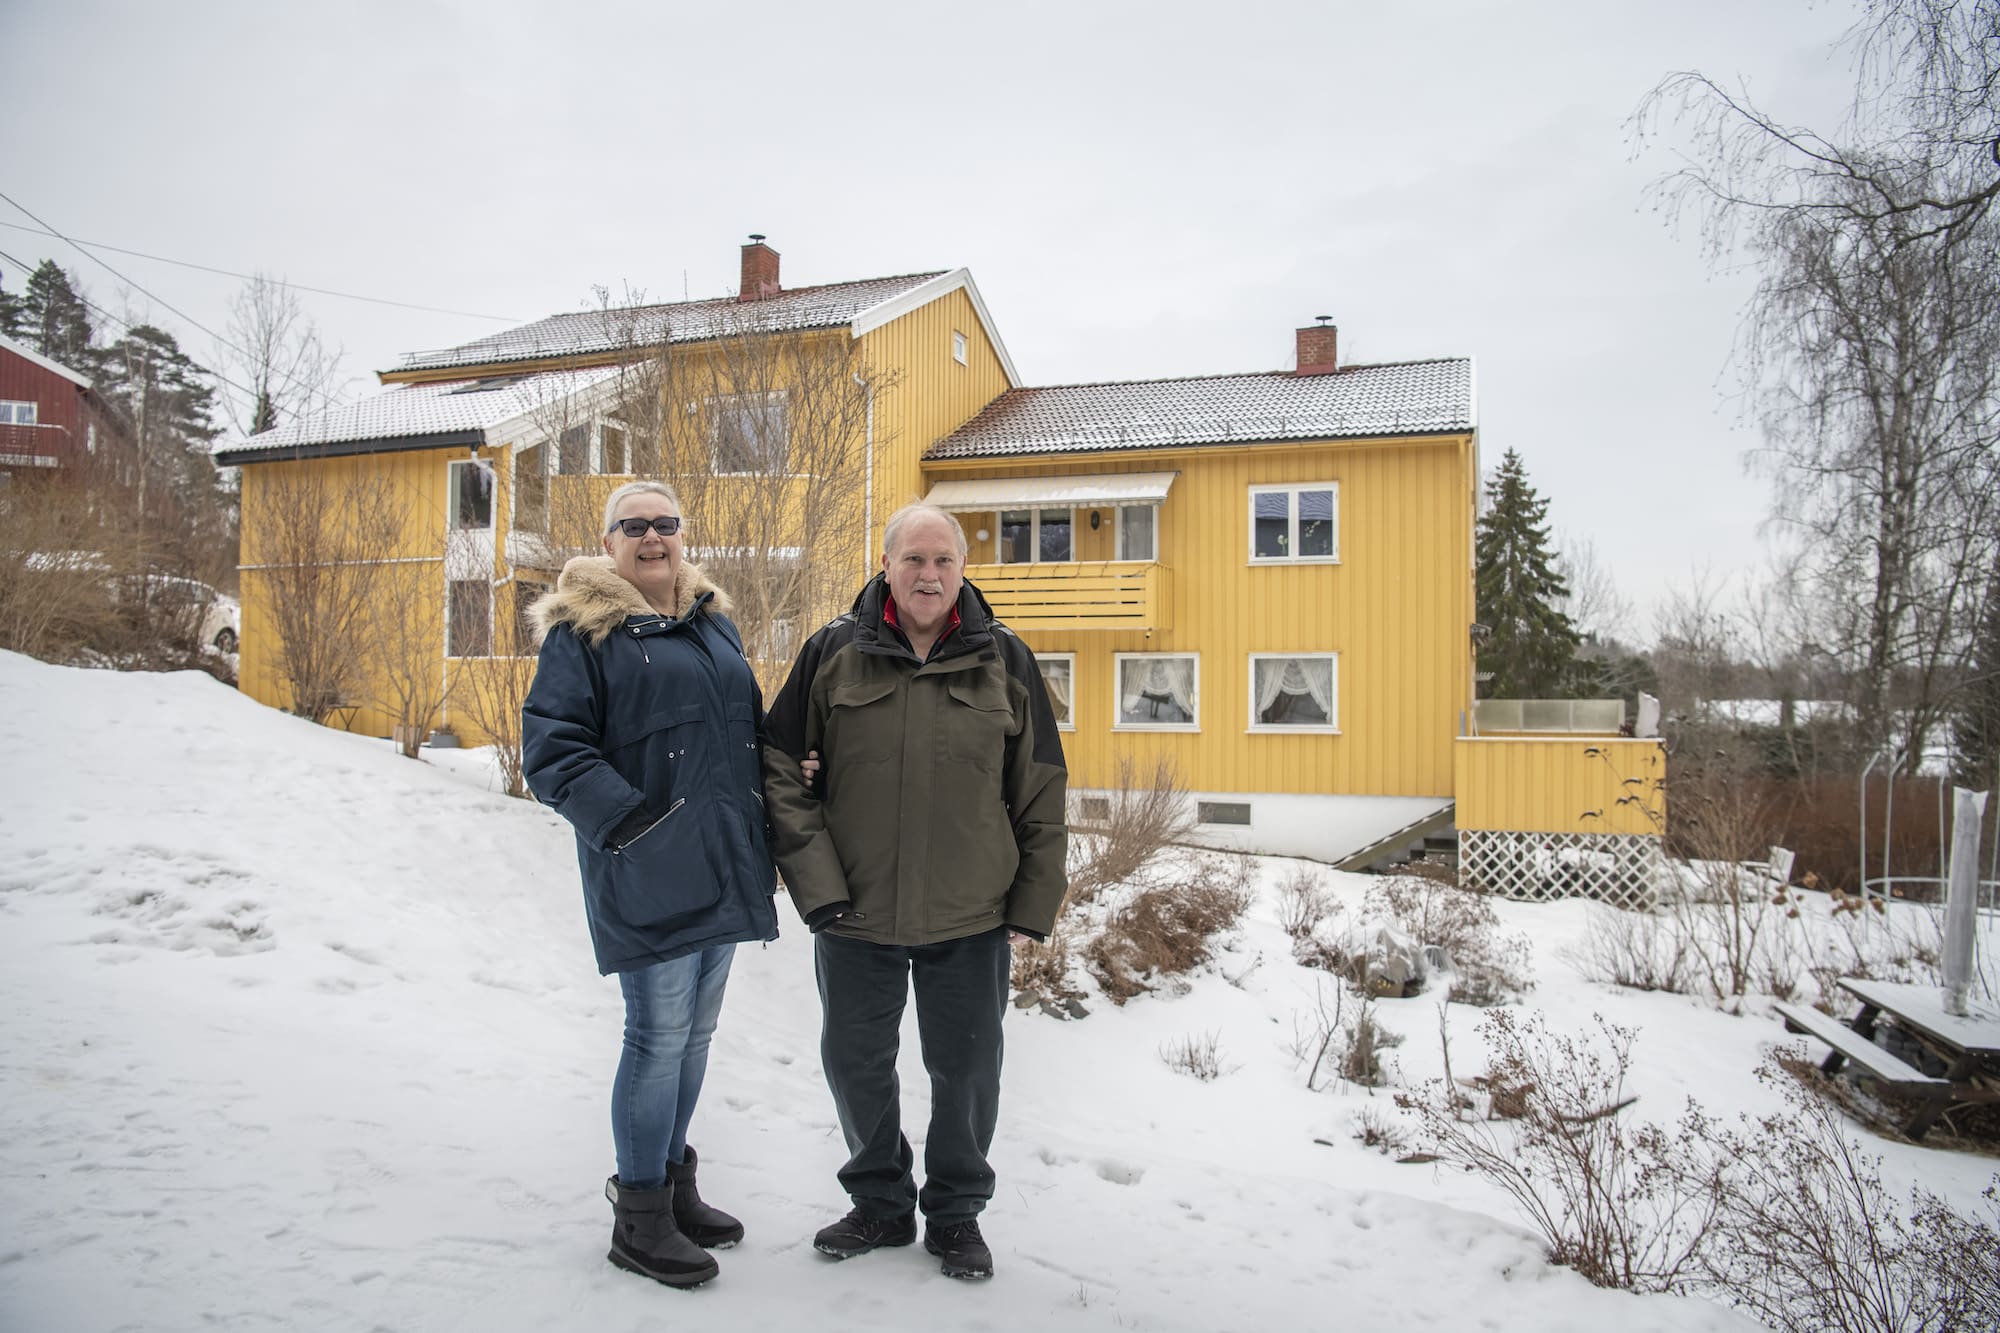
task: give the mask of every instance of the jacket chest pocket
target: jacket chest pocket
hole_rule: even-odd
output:
[[[984,673],[947,679],[941,720],[948,755],[955,761],[974,764],[990,769],[1000,768],[1007,739],[1014,729],[1014,714],[1005,680]]]
[[[868,762],[878,762],[895,757],[901,750],[904,716],[903,699],[897,693],[896,682],[883,680],[841,683],[828,690],[828,710],[821,750],[828,764],[835,769]]]

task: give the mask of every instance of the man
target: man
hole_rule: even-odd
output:
[[[1052,930],[1066,889],[1066,769],[1054,718],[1032,651],[992,617],[983,596],[963,579],[966,538],[950,513],[919,503],[899,510],[885,525],[882,572],[863,587],[850,610],[807,641],[769,714],[764,773],[776,854],[795,906],[812,932],[823,1015],[822,1060],[851,1157],[837,1175],[853,1202],[849,1214],[818,1232],[815,1248],[840,1259],[914,1241],[916,1209],[926,1217],[925,1244],[949,1277],[988,1278],[993,1262],[976,1220],[995,1189],[987,1155],[996,1125],[1012,932],[1042,938]],[[901,1131],[896,1063],[901,1018],[912,983],[933,1101],[921,1191],[915,1185],[911,1147]],[[798,765],[815,750],[824,765],[808,787]]]

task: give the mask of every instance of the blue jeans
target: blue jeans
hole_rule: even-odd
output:
[[[626,1008],[624,1042],[612,1092],[612,1126],[620,1183],[630,1189],[658,1189],[665,1185],[667,1164],[684,1161],[689,1126],[704,1078],[711,1037],[716,1027],[735,945],[727,944],[665,962],[618,974]]]

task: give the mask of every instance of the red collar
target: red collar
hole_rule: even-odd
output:
[[[955,604],[949,610],[947,622],[937,638],[940,644],[961,626],[961,617]],[[893,596],[885,597],[883,618],[885,623],[892,628],[901,629]]]

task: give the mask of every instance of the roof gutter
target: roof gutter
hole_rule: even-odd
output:
[[[486,444],[485,432],[478,429],[462,429],[435,434],[254,447],[238,446],[216,450],[212,457],[218,466],[228,466],[316,458],[348,457],[360,455],[446,448],[478,448]]]

